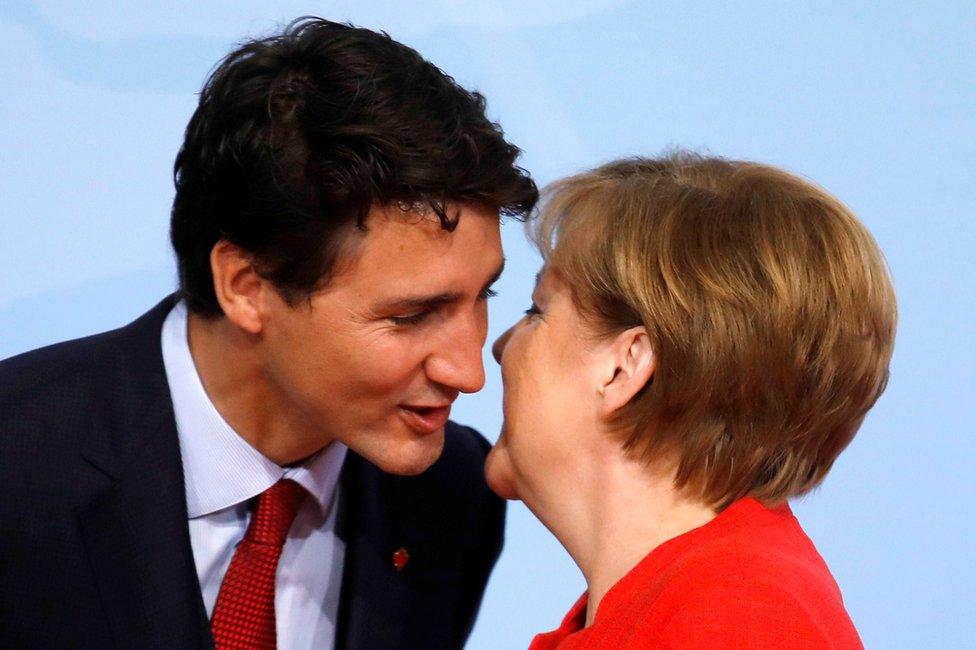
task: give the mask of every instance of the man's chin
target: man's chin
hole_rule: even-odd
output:
[[[444,440],[444,429],[439,430],[441,431],[426,435],[421,440],[412,440],[391,446],[373,453],[362,453],[364,457],[386,473],[404,476],[414,476],[422,473],[431,467],[439,458],[443,452]]]

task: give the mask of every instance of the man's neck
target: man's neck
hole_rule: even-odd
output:
[[[217,411],[236,433],[268,459],[282,466],[294,464],[316,453],[330,442],[317,440],[310,433],[307,426],[287,404],[269,379],[257,352],[258,342],[223,318],[208,319],[190,313],[188,320],[188,342],[192,358],[203,387]]]

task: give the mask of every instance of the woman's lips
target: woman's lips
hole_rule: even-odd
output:
[[[434,433],[444,427],[450,415],[451,405],[436,407],[412,406],[402,405],[400,411],[402,416],[411,428],[421,433],[426,434]]]

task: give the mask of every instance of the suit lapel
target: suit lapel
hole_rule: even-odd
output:
[[[392,481],[379,470],[350,451],[342,470],[340,508],[336,530],[345,543],[346,549],[336,642],[336,650],[367,650],[399,647],[403,625],[411,601],[409,588],[393,564],[393,552],[407,541],[398,539],[398,525]]]
[[[160,327],[172,303],[169,299],[119,333],[118,356],[109,360],[102,389],[105,404],[100,405],[82,451],[92,470],[102,474],[101,487],[77,513],[79,525],[117,648],[204,648],[213,647],[190,546],[179,444],[160,348]]]

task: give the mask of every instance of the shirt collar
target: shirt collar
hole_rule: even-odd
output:
[[[169,313],[163,325],[161,339],[164,364],[173,404],[182,459],[188,516],[193,519],[233,506],[257,496],[282,478],[294,479],[308,491],[325,514],[330,509],[347,449],[344,445],[336,441],[298,466],[282,467],[265,457],[235,432],[219,413],[207,395],[194,364],[187,338],[187,307],[181,300]]]

